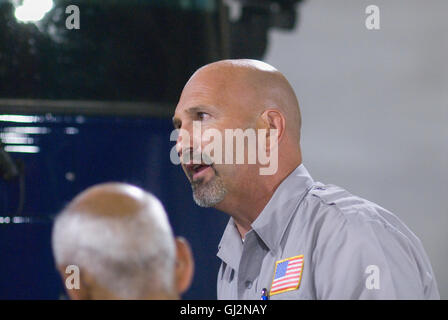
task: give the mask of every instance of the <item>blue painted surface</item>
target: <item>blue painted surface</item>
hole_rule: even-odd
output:
[[[0,299],[58,299],[64,291],[54,267],[50,244],[51,228],[51,217],[61,210],[77,193],[94,184],[110,181],[127,182],[141,187],[155,194],[164,204],[175,233],[188,239],[192,246],[196,265],[193,285],[183,298],[188,299],[216,299],[216,277],[219,265],[216,255],[218,243],[228,219],[226,215],[213,209],[203,209],[195,205],[192,199],[190,186],[181,168],[170,163],[169,153],[174,144],[168,139],[172,129],[171,119],[165,119],[69,116],[48,115],[36,117],[36,123],[20,123],[0,121],[0,133],[15,131],[17,127],[48,128],[44,134],[16,135],[34,139],[31,145],[39,148],[39,153],[10,153],[13,158],[23,160],[25,164],[26,180],[26,197],[22,215],[42,219],[28,224],[16,224],[12,222],[18,201],[18,183],[0,181],[0,217],[11,216],[10,222],[0,224]]]

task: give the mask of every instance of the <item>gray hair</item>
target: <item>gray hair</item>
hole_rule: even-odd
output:
[[[161,203],[153,196],[144,192],[132,186],[134,192],[144,193],[145,199],[145,204],[139,212],[133,215],[116,216],[98,215],[90,214],[84,210],[68,207],[57,216],[54,224],[52,236],[52,245],[55,259],[57,266],[77,265],[81,270],[81,278],[83,269],[94,278],[97,284],[107,289],[119,298],[128,299],[135,299],[158,293],[172,293],[174,289],[175,244],[173,234],[164,209]]]

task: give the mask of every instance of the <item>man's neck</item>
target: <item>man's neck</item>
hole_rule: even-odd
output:
[[[244,238],[246,233],[251,229],[251,225],[257,218],[266,206],[279,186],[291,173],[297,167],[294,167],[281,173],[279,172],[274,176],[262,176],[258,179],[239,192],[227,195],[226,199],[219,203],[215,208],[228,214],[234,219],[237,228],[242,238]]]

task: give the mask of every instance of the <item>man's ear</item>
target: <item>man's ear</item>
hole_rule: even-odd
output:
[[[89,282],[90,278],[87,274],[79,270],[75,270],[69,266],[61,266],[57,268],[62,278],[64,289],[68,296],[72,300],[90,300],[90,286]]]
[[[267,109],[261,114],[261,118],[263,122],[263,128],[266,129],[266,139],[268,146],[268,150],[272,146],[269,146],[270,142],[270,137],[271,133],[270,129],[274,129],[277,130],[277,143],[279,143],[283,136],[286,128],[286,121],[284,116],[280,110],[274,109]]]
[[[175,276],[175,281],[176,289],[179,295],[183,293],[189,288],[192,281],[194,270],[194,263],[191,249],[186,239],[180,237],[176,237],[175,241],[176,245],[176,253]]]

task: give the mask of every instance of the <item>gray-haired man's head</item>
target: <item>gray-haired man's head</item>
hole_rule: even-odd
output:
[[[76,197],[57,217],[53,228],[52,243],[55,260],[59,271],[66,283],[70,274],[68,266],[73,266],[80,269],[79,288],[65,285],[70,298],[75,299],[175,299],[190,286],[193,270],[191,252],[185,240],[174,238],[168,219],[161,203],[153,196],[134,186],[118,183],[108,183],[91,187]]]

